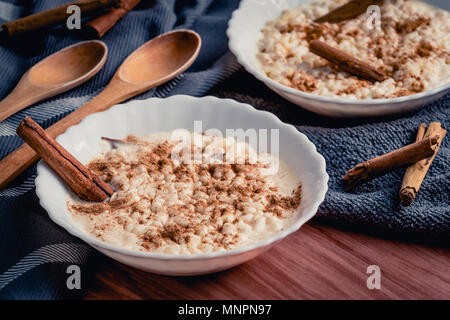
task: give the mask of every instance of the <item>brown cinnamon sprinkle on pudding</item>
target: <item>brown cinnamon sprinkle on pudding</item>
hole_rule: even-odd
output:
[[[337,95],[348,94],[346,95],[355,93],[359,88],[361,88],[366,87],[370,85],[370,82],[365,80],[359,80],[358,82],[354,83],[348,87],[339,91]]]
[[[262,30],[262,36],[258,44],[259,50],[257,54],[261,69],[269,77],[282,84],[305,92],[332,97],[341,97],[353,99],[371,99],[392,98],[416,93],[436,88],[448,82],[450,78],[450,13],[419,1],[409,0],[385,0],[380,6],[381,16],[379,29],[368,27],[366,14],[335,23],[317,23],[313,21],[348,2],[348,0],[317,0],[285,11],[278,19],[268,22]],[[361,83],[359,78],[340,70],[309,50],[310,44],[314,40],[319,40],[354,57],[360,61],[367,63],[388,76],[385,80],[367,84]]]
[[[395,30],[399,33],[411,33],[417,30],[419,27],[424,26],[429,26],[430,24],[431,18],[422,16],[419,16],[411,18],[401,22],[397,22],[395,25]]]
[[[425,41],[421,41],[418,47],[417,48],[417,55],[421,57],[429,57],[433,51],[434,50],[433,46],[429,43]]]
[[[268,202],[265,208],[267,211],[276,213],[279,216],[283,216],[286,212],[286,211],[294,209],[298,207],[301,201],[301,185],[299,185],[297,189],[294,191],[292,196],[288,197],[282,197],[278,195],[271,195],[267,197]]]
[[[268,163],[264,161],[250,163],[251,149],[246,149],[243,163],[216,163],[209,161],[198,163],[180,163],[171,158],[176,143],[169,142],[169,133],[139,138],[131,136],[124,140],[132,143],[124,143],[98,157],[90,162],[89,168],[114,186],[116,191],[108,202],[94,204],[73,199],[68,202],[68,206],[76,222],[93,235],[106,242],[137,250],[178,254],[185,253],[196,253],[226,250],[252,243],[282,230],[301,203],[301,184],[286,165],[281,160],[277,174],[267,174]],[[223,147],[224,155],[237,146],[250,145],[228,138],[204,135],[201,149],[206,151],[210,147]]]

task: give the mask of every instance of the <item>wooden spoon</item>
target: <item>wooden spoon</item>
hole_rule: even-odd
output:
[[[97,112],[103,111],[120,102],[157,86],[177,76],[187,69],[194,61],[198,55],[201,45],[201,38],[196,32],[189,30],[175,30],[159,36],[144,44],[130,55],[121,65],[106,88],[98,95],[81,107],[48,128],[46,132],[53,138],[61,134],[69,127],[78,123],[88,115]],[[38,159],[37,155],[28,145],[24,144],[0,161],[0,189],[2,189],[18,175]]]
[[[37,102],[69,90],[85,82],[94,76],[103,66],[106,60],[108,50],[106,46],[103,42],[96,40],[91,40],[75,44],[65,48],[53,54],[36,64],[25,73],[15,88],[4,100],[0,102],[0,121],[2,121],[11,115]]]

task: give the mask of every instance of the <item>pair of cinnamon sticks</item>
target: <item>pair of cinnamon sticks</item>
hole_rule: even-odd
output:
[[[341,70],[357,76],[363,79],[374,82],[381,82],[387,79],[388,77],[383,71],[379,70],[371,65],[354,57],[342,50],[331,46],[320,40],[312,40],[309,47],[310,51],[320,56]],[[370,5],[376,5],[381,4],[384,0],[353,0],[346,4],[315,20],[314,23],[336,23],[354,18],[365,12]]]
[[[404,166],[409,165],[408,169],[406,170],[399,195],[402,206],[409,206],[414,200],[429,168],[435,157],[446,134],[446,130],[442,128],[440,122],[432,122],[428,127],[423,122],[419,127],[416,138],[416,142],[407,146],[359,164],[349,170],[343,178],[346,183],[346,189],[347,191],[355,186],[387,173],[397,168]]]
[[[86,27],[91,35],[100,38],[124,16],[138,4],[142,0],[79,0],[67,4],[12,21],[2,24],[1,29],[2,37],[10,40],[34,32],[60,24],[64,23],[69,16],[67,9],[71,6],[77,6],[80,10],[82,16],[87,15],[94,15],[109,10],[107,13],[86,23]]]

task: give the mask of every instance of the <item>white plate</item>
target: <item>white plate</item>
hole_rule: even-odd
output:
[[[310,0],[242,0],[238,9],[234,11],[228,27],[227,34],[229,38],[229,47],[241,65],[250,73],[284,98],[310,111],[331,117],[361,117],[385,115],[401,113],[419,108],[443,96],[450,87],[450,82],[438,88],[413,95],[389,99],[358,100],[320,96],[300,91],[283,85],[267,77],[261,69],[256,57],[258,40],[262,38],[261,30],[267,22],[280,16],[283,10],[296,7],[302,4],[313,2]],[[446,6],[450,8],[450,2],[446,1]]]
[[[213,97],[197,98],[181,95],[163,99],[154,98],[146,100],[138,100],[116,106],[104,112],[94,114],[87,117],[77,125],[70,128],[56,139],[81,162],[86,163],[100,152],[100,137],[105,136],[113,138],[123,138],[129,134],[143,135],[155,132],[165,132],[180,128],[193,130],[194,121],[203,120],[203,129],[216,128],[225,133],[225,129],[279,129],[280,145],[280,156],[291,167],[302,183],[302,203],[288,228],[272,237],[255,244],[223,252],[187,255],[174,255],[134,251],[102,242],[76,226],[66,206],[70,191],[45,163],[40,161],[37,168],[36,191],[42,206],[48,213],[51,219],[70,233],[86,242],[106,255],[125,264],[147,271],[169,275],[194,275],[215,272],[235,266],[255,257],[298,229],[307,221],[314,216],[327,191],[328,176],[325,169],[325,161],[305,135],[297,131],[293,126],[283,123],[271,113],[257,110],[251,106],[228,99],[220,99]]]

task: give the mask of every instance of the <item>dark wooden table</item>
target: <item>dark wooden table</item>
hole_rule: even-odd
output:
[[[96,271],[94,279],[90,283],[86,299],[450,299],[450,252],[445,249],[382,239],[351,232],[343,231],[311,222],[267,252],[253,260],[230,270],[210,275],[193,277],[170,277],[151,274],[134,269],[108,259]],[[366,283],[368,276],[366,272],[369,265],[378,265],[381,270],[381,290],[368,290]]]

